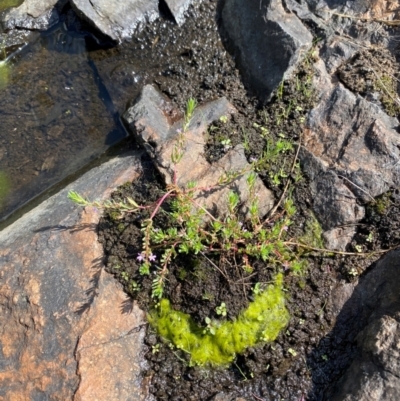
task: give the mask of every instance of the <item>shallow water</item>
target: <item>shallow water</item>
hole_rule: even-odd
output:
[[[0,206],[0,221],[34,197],[76,171],[101,154],[110,146],[126,136],[126,132],[120,122],[104,90],[88,56],[85,35],[68,30],[63,22],[48,32],[41,35],[35,42],[28,45],[8,61],[8,76],[0,81],[0,116],[1,120],[0,141],[0,173],[9,183],[8,190],[2,192]]]
[[[0,206],[0,229],[12,220],[7,217],[32,199],[58,184],[104,153],[109,147],[128,135],[119,118],[138,95],[145,84],[154,83],[181,108],[199,85],[203,88],[195,94],[199,102],[224,95],[223,72],[228,67],[219,63],[221,54],[225,53],[213,22],[215,11],[211,3],[200,4],[189,10],[186,22],[182,27],[177,26],[166,10],[161,10],[163,17],[148,25],[130,41],[118,46],[100,40],[95,32],[76,17],[72,10],[64,10],[63,21],[31,43],[11,58],[7,85],[0,92],[0,116],[2,123],[0,134],[0,173],[8,177],[9,189]],[[207,79],[222,82],[217,92],[200,83]]]

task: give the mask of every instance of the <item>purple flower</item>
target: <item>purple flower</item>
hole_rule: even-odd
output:
[[[257,162],[259,160],[257,158],[253,157],[251,157],[250,160],[251,163]]]
[[[150,254],[149,259],[149,261],[154,262],[156,259],[156,255],[152,254]]]
[[[284,226],[283,229],[284,231],[288,231],[288,226]]]
[[[136,259],[140,262],[144,261],[145,258],[143,252],[141,253],[139,253]]]

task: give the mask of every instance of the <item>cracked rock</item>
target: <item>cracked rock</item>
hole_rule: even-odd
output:
[[[317,68],[314,80],[314,86],[319,94],[319,103],[310,113],[304,135],[304,148],[300,153],[300,158],[305,170],[311,179],[311,186],[314,196],[314,209],[318,218],[326,232],[325,237],[328,241],[327,246],[337,249],[344,249],[352,234],[352,229],[343,230],[337,226],[358,223],[364,216],[363,203],[368,202],[387,191],[392,187],[400,185],[400,137],[397,132],[398,120],[389,116],[377,105],[354,94],[337,81],[333,81],[321,60],[315,64]]]
[[[288,79],[303,57],[311,47],[313,38],[311,34],[295,14],[284,8],[280,0],[257,1],[227,0],[224,4],[222,12],[223,27],[229,39],[229,44],[237,58],[241,73],[252,89],[262,100],[267,100],[283,79]]]
[[[143,332],[140,328],[144,319],[143,313],[134,305],[130,314],[123,314],[121,306],[128,300],[120,284],[102,269],[103,250],[95,230],[100,214],[90,208],[84,210],[67,200],[67,191],[74,190],[91,199],[107,198],[116,187],[136,178],[140,172],[138,160],[141,154],[133,153],[112,160],[87,173],[75,182],[28,213],[0,233],[0,323],[0,400],[36,400],[40,399],[94,401],[124,400],[143,401],[146,392],[141,383],[139,368]]]
[[[148,85],[144,87],[141,95],[136,104],[129,108],[123,117],[132,132],[152,157],[156,166],[164,178],[167,185],[175,181],[180,187],[184,187],[190,182],[196,182],[196,186],[203,189],[196,199],[211,213],[223,216],[227,211],[227,198],[229,191],[234,190],[240,195],[242,210],[246,215],[248,211],[247,199],[249,195],[246,179],[249,173],[246,169],[250,167],[246,159],[243,146],[237,146],[216,163],[211,164],[205,159],[204,152],[205,140],[204,135],[209,124],[223,116],[236,112],[232,105],[224,98],[209,102],[196,108],[188,128],[184,134],[184,145],[182,158],[175,168],[171,160],[183,122],[183,117],[178,111],[174,109],[170,101],[163,96],[152,86]],[[259,197],[259,211],[261,218],[273,207],[274,199],[272,194],[257,176],[256,191]],[[243,170],[247,171],[228,185],[216,185],[222,176]]]
[[[400,284],[398,272],[400,257],[400,251],[394,251],[382,258],[374,269],[361,279],[347,303],[348,322],[359,327],[364,326],[357,336],[358,351],[354,360],[337,385],[333,396],[328,399],[332,401],[394,401],[400,399],[400,380],[399,376],[400,366],[400,306],[398,290]]]

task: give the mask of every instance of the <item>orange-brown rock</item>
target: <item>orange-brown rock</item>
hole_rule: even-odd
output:
[[[181,187],[185,187],[190,182],[196,182],[196,187],[202,189],[196,200],[210,212],[222,215],[227,212],[227,199],[229,191],[234,191],[239,194],[243,207],[242,212],[247,212],[246,205],[249,195],[248,187],[246,180],[251,170],[250,166],[246,159],[243,146],[238,146],[230,151],[216,163],[210,164],[204,156],[206,142],[204,136],[209,125],[223,116],[227,117],[235,111],[234,107],[223,97],[200,106],[196,108],[186,130],[183,134],[182,143],[182,157],[178,163],[174,164],[172,160],[172,154],[177,149],[180,133],[184,124],[177,111],[173,108],[170,101],[164,97],[151,85],[146,85],[143,90],[138,102],[125,113],[124,117],[131,130],[153,158],[156,166],[165,179],[167,184],[175,183]],[[257,177],[255,186],[255,190],[259,198],[259,210],[260,216],[264,216],[273,206],[274,200],[272,192],[263,185],[261,179]],[[219,179],[225,175],[243,171],[238,178],[225,185],[218,185]]]
[[[130,313],[124,313],[124,303],[129,302],[121,288],[110,275],[102,271],[102,247],[98,242],[95,228],[100,214],[91,208],[84,210],[71,203],[67,198],[67,191],[73,189],[92,199],[106,197],[117,186],[134,179],[140,173],[139,154],[130,154],[111,161],[89,172],[63,191],[49,199],[0,233],[0,401],[55,400],[65,401],[69,400],[82,401],[141,400],[145,392],[141,388],[139,365],[143,331],[143,314],[135,305]]]

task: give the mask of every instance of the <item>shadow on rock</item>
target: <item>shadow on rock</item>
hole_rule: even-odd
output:
[[[334,306],[339,313],[334,328],[326,337],[322,339],[318,346],[308,357],[308,363],[313,379],[314,386],[308,397],[313,400],[348,401],[375,401],[396,400],[400,399],[399,357],[400,351],[400,298],[399,294],[400,280],[399,272],[400,264],[400,250],[391,252],[372,265],[368,273],[360,279],[357,285],[349,284],[339,285],[332,293],[332,301]]]
[[[104,257],[100,257],[93,260],[91,268],[94,270],[93,274],[89,282],[90,286],[85,292],[87,299],[77,308],[75,312],[79,315],[83,314],[83,313],[89,309],[93,302],[96,296],[98,296],[99,285],[101,273],[102,269],[104,265]]]

